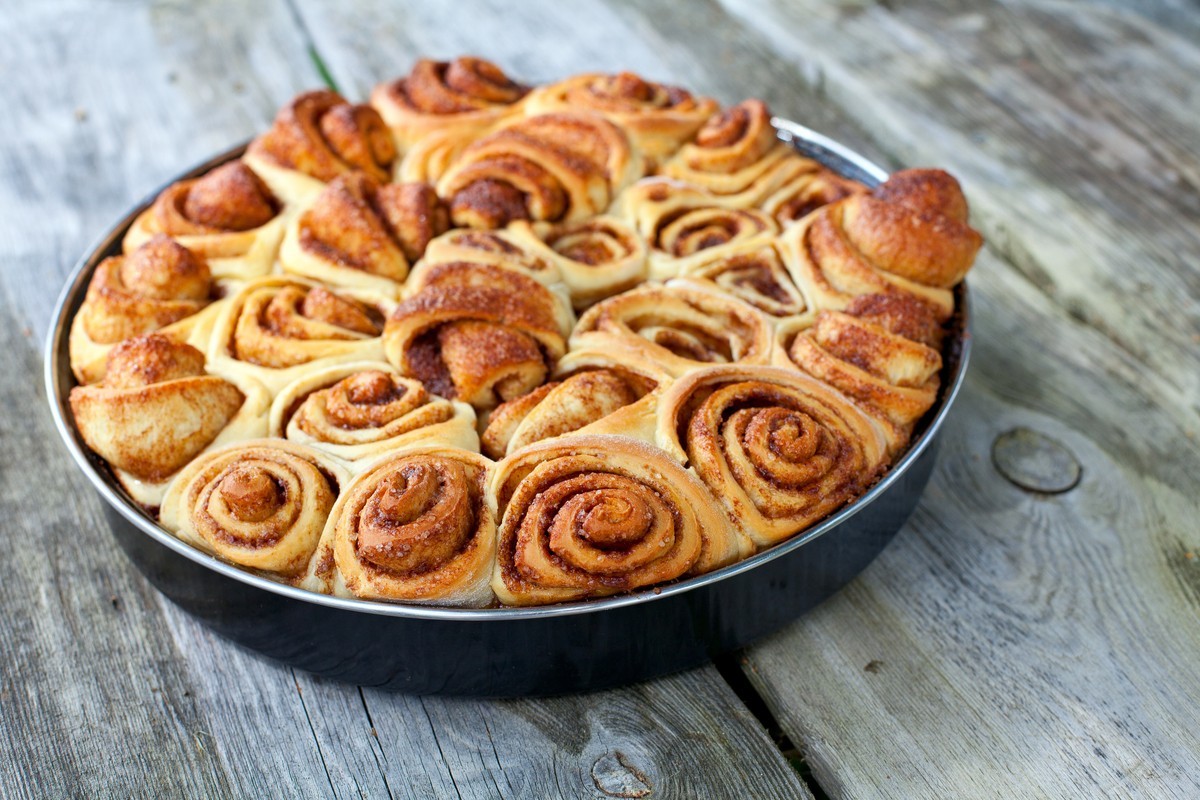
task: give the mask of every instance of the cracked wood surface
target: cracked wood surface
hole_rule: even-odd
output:
[[[16,795],[119,794],[362,796],[804,796],[805,790],[713,667],[615,692],[550,700],[495,702],[404,697],[330,683],[267,662],[221,641],[153,593],[112,548],[95,498],[69,467],[42,408],[38,355],[53,296],[86,243],[155,183],[264,126],[279,103],[322,78],[305,51],[314,46],[343,92],[362,98],[376,80],[403,72],[417,54],[483,53],[531,81],[584,69],[630,69],[734,101],[750,95],[891,165],[940,164],[961,177],[990,248],[972,275],[977,350],[967,388],[945,431],[939,467],[917,514],[865,575],[813,614],[744,654],[743,667],[830,797],[1196,796],[1200,771],[1200,558],[1196,511],[1200,378],[1199,84],[1200,16],[1192,0],[1045,2],[650,2],[390,4],[365,0],[335,6],[301,0],[296,6],[50,5],[0,17],[6,35],[4,106],[16,115],[0,153],[0,248],[4,297],[5,408],[37,408],[29,417],[0,416],[5,458],[0,497],[15,513],[6,527],[17,568],[0,589],[6,620],[0,651],[0,784]],[[1013,430],[1034,449],[996,455],[993,443]],[[1054,495],[1018,488],[1025,485],[1074,486]],[[1057,442],[1066,452],[1037,452],[1037,441]]]

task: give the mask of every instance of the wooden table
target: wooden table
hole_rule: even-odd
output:
[[[0,325],[0,496],[7,567],[0,583],[0,792],[6,796],[731,797],[1200,797],[1200,210],[1200,16],[1194,1],[829,3],[822,0],[430,2],[399,8],[382,2],[124,3],[57,0],[9,6],[0,16],[0,245],[3,321]],[[407,697],[325,682],[251,655],[211,635],[149,588],[112,545],[97,498],[69,464],[47,415],[39,356],[54,298],[76,257],[127,206],[173,173],[266,127],[276,108],[298,91],[327,81],[361,99],[377,80],[405,72],[417,54],[486,54],[529,81],[620,67],[679,82],[728,102],[759,94],[779,113],[827,132],[892,166],[938,164],[960,176],[989,245],[971,276],[977,311],[975,365],[947,429],[937,473],[915,517],[861,578],[806,618],[727,662],[616,691],[555,699],[496,702]]]

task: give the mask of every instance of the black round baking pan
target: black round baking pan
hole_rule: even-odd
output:
[[[57,428],[74,460],[102,498],[112,532],[131,561],[160,592],[219,633],[248,648],[304,670],[332,678],[406,692],[491,696],[548,695],[616,686],[695,666],[721,653],[741,647],[802,616],[858,575],[884,548],[913,511],[929,479],[936,456],[938,432],[963,381],[970,347],[968,298],[965,283],[957,289],[958,311],[942,377],[942,392],[905,455],[867,494],[797,537],[729,567],[663,587],[611,598],[531,608],[462,609],[391,604],[321,595],[268,580],[215,559],[170,535],[123,492],[102,460],[86,449],[69,413],[68,394],[74,384],[67,351],[70,322],[83,299],[93,269],[102,259],[119,252],[123,235],[136,216],[152,202],[155,192],[117,223],[77,265],[59,300],[47,341],[45,372],[49,400]],[[833,141],[786,120],[774,120],[782,139],[843,175],[874,186],[886,178],[886,171]],[[196,176],[242,154],[239,146],[172,180]]]

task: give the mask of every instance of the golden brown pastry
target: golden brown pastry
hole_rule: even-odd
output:
[[[781,237],[781,246],[798,285],[815,308],[843,309],[856,295],[909,293],[933,307],[940,322],[949,318],[955,305],[951,288],[963,279],[982,243],[982,237],[967,224],[967,203],[955,178],[940,170],[914,169],[897,172],[885,183],[866,194],[855,194],[822,208],[792,226]]]
[[[566,302],[537,281],[518,271],[492,265],[454,262],[423,268],[415,291],[396,308],[386,325],[384,344],[388,360],[405,375],[420,380],[431,392],[484,409],[521,395],[541,384],[565,349],[573,317]]]
[[[807,302],[790,275],[774,240],[750,240],[702,253],[700,258],[688,260],[684,276],[691,280],[704,282],[742,300],[771,317],[788,318],[803,314],[807,309]]]
[[[160,233],[128,255],[107,258],[95,268],[85,299],[72,323],[69,344],[72,369],[79,383],[92,383],[104,377],[107,358],[114,345],[136,335],[158,330],[178,341],[204,348],[220,303],[215,302],[224,288],[214,281],[206,261]]]
[[[395,449],[432,444],[479,451],[475,412],[469,405],[432,395],[419,381],[404,377],[391,365],[378,362],[353,362],[310,371],[282,389],[272,402],[269,434],[323,450],[351,463]]]
[[[619,215],[630,221],[649,246],[649,273],[651,278],[662,280],[684,274],[694,262],[709,260],[731,246],[771,240],[780,229],[772,217],[760,211],[722,206],[714,196],[704,191],[670,179],[654,177],[641,180],[624,193],[618,203]]]
[[[687,183],[721,198],[721,205],[737,208],[756,207],[791,179],[802,173],[816,171],[819,164],[799,155],[793,148],[779,140],[772,124],[770,111],[762,100],[750,99],[712,116],[699,131],[693,141],[683,146],[677,154],[662,167],[661,174]]]
[[[745,556],[749,543],[734,532],[696,477],[657,448],[626,436],[568,436],[531,445],[498,463],[489,484],[489,495],[498,510],[499,544],[492,586],[502,604],[533,605],[610,595],[707,572]]]
[[[582,315],[571,336],[571,348],[600,350],[615,353],[631,353],[659,364],[669,374],[677,376],[702,365],[724,363],[765,364],[771,362],[773,347],[773,333],[769,322],[763,314],[740,300],[697,283],[677,279],[662,285],[645,285],[598,303]]]
[[[274,194],[288,204],[302,204],[321,190],[321,184],[348,173],[361,172],[380,182],[389,180],[397,155],[395,142],[378,112],[369,105],[353,105],[331,90],[316,90],[300,94],[279,111],[271,128],[251,142],[244,159],[268,185]]]
[[[202,177],[174,183],[161,193],[150,207],[138,216],[123,239],[123,250],[128,255],[157,235],[165,234],[207,261],[214,276],[244,279],[260,276],[269,271],[277,253],[285,222],[281,203],[261,179],[240,159],[216,168]]]
[[[409,280],[410,292],[424,280],[420,277],[434,265],[458,262],[463,262],[492,265],[514,270],[527,275],[548,287],[559,287],[562,283],[562,275],[554,258],[538,245],[536,238],[513,227],[507,229],[486,231],[463,228],[453,229],[430,242],[421,263]]]
[[[391,129],[402,152],[406,152],[434,135],[475,136],[505,117],[518,112],[529,88],[510,79],[497,65],[480,58],[466,56],[445,62],[423,59],[418,60],[408,75],[377,86],[372,93],[371,102]]]
[[[279,439],[254,439],[208,452],[187,465],[170,485],[160,511],[160,523],[183,540],[230,563],[258,570],[288,580],[298,579],[308,567],[340,489],[349,481],[346,472],[337,462],[315,450]]]
[[[554,264],[569,293],[574,309],[581,310],[604,298],[633,287],[644,281],[648,273],[648,249],[641,237],[627,222],[615,217],[602,215],[578,222],[530,224],[524,221],[514,222],[507,232],[536,257]]]
[[[423,254],[430,241],[448,229],[448,213],[432,187],[425,183],[381,184],[362,173],[351,173],[331,181],[310,206],[289,225],[280,253],[280,261],[284,271],[324,282],[330,285],[374,290],[390,297],[397,297],[410,268]]]
[[[622,72],[614,74],[590,73],[578,75],[534,90],[527,99],[526,112],[532,114],[585,110],[598,112],[627,131],[648,159],[656,162],[672,154],[701,127],[708,118],[718,110],[718,103],[711,98],[694,96],[683,88],[648,81],[631,72]]]
[[[942,331],[930,307],[908,295],[862,295],[855,298],[844,311],[823,310],[811,318],[792,321],[779,329],[782,362],[800,369],[843,392],[881,420],[888,435],[890,452],[896,454],[906,445],[914,425],[936,401],[942,360],[939,350]]]
[[[554,378],[528,393],[502,404],[490,413],[481,437],[483,453],[495,460],[535,442],[574,432],[623,434],[653,441],[654,409],[658,397],[670,382],[670,376],[653,362],[631,358],[614,358],[610,354],[597,351],[573,350],[560,360]]]
[[[245,374],[262,382],[273,394],[311,369],[360,360],[381,360],[383,354],[381,336],[386,315],[391,306],[384,298],[366,293],[335,292],[307,279],[279,276],[270,276],[250,282],[231,298],[216,322],[209,350],[210,366],[221,375]]]
[[[124,340],[110,351],[105,380],[90,386],[72,388],[69,399],[76,424],[87,446],[106,460],[135,500],[150,507],[158,503],[169,477],[206,448],[243,438],[261,436],[266,431],[267,391],[251,381],[234,382],[206,373],[204,356],[199,350],[160,333],[149,333]]]
[[[578,221],[604,211],[623,188],[642,175],[642,157],[621,129],[599,115],[588,113],[561,113],[514,119],[468,146],[437,182],[438,193],[450,204],[452,222],[457,226],[484,229],[502,227],[515,220],[552,221]]]
[[[489,583],[494,564],[496,545],[496,524],[483,492],[489,461],[473,452],[439,447],[424,447],[387,456],[351,482],[335,506],[303,586],[328,593],[371,599],[472,607],[487,606],[494,598]]]
[[[660,446],[691,466],[726,510],[734,526],[761,547],[789,538],[865,492],[877,479],[885,465],[886,447],[883,431],[866,413],[840,393],[805,375],[773,367],[718,366],[692,372],[671,385],[659,405],[658,437]]]
[[[785,226],[798,221],[819,208],[854,194],[867,193],[867,188],[859,182],[842,177],[813,161],[811,168],[800,172],[762,201],[761,210],[773,216],[780,224]]]

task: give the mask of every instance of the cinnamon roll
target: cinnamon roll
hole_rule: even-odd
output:
[[[706,283],[740,299],[773,318],[786,318],[798,316],[807,310],[807,302],[786,268],[775,240],[757,241],[752,240],[721,248],[710,255],[707,250],[699,260],[689,260],[685,274],[689,279]]]
[[[160,331],[177,341],[205,348],[214,318],[222,306],[217,300],[225,287],[214,281],[206,261],[164,235],[158,234],[127,255],[107,258],[97,266],[89,284],[85,299],[72,322],[69,340],[70,359],[73,373],[80,384],[92,383],[104,378],[107,359],[114,345],[131,337],[153,331]]]
[[[868,192],[867,188],[859,182],[843,177],[824,167],[819,167],[814,163],[812,169],[800,172],[762,202],[761,210],[773,216],[783,227],[802,219],[817,209],[852,195]]]
[[[213,274],[219,277],[246,279],[263,275],[270,271],[283,234],[284,222],[281,203],[261,179],[240,159],[216,168],[202,177],[177,182],[165,189],[148,209],[138,216],[123,239],[123,251],[129,255],[156,235],[165,234],[207,261]]]
[[[361,172],[382,183],[389,180],[397,155],[396,144],[378,112],[369,105],[353,105],[331,90],[316,90],[300,94],[279,111],[271,128],[251,142],[245,156],[246,161],[280,199],[289,204],[302,204],[319,192],[323,184],[347,173]]]
[[[264,435],[269,398],[264,388],[249,380],[230,381],[205,372],[205,357],[199,350],[160,333],[148,333],[124,340],[110,351],[105,378],[99,384],[71,389],[69,400],[77,428],[89,448],[106,460],[133,499],[145,506],[157,506],[169,477],[204,450],[229,442]]]
[[[897,454],[907,443],[914,425],[936,401],[942,360],[939,350],[942,331],[930,306],[906,295],[864,295],[854,298],[844,311],[825,310],[808,319],[795,320],[779,328],[781,361],[802,370],[845,393],[882,421],[889,438],[889,451]]]
[[[684,274],[694,262],[710,260],[732,246],[770,240],[778,233],[778,225],[772,217],[760,211],[727,207],[711,194],[667,178],[647,178],[637,183],[623,194],[618,203],[621,216],[630,221],[649,246],[649,273],[651,278],[661,280]]]
[[[643,438],[653,442],[654,409],[657,399],[671,379],[657,364],[649,361],[614,357],[610,354],[596,351],[577,350],[570,352],[560,360],[554,379],[526,394],[502,404],[490,413],[481,438],[483,453],[496,460],[531,443],[578,431],[584,433],[614,433]]]
[[[648,81],[631,72],[613,74],[591,73],[578,75],[534,90],[527,100],[526,113],[533,114],[585,110],[599,113],[626,130],[648,159],[658,161],[672,154],[702,126],[709,117],[718,111],[718,103],[711,98],[694,96],[683,88]]]
[[[529,88],[510,79],[497,65],[480,58],[465,56],[447,62],[419,59],[408,75],[379,85],[372,91],[371,102],[391,129],[402,152],[406,152],[431,136],[448,134],[459,138],[477,135],[505,117],[519,112]]]
[[[273,394],[311,369],[362,360],[382,360],[381,334],[390,303],[381,297],[367,293],[334,292],[317,283],[300,278],[269,276],[248,283],[231,299],[217,320],[210,344],[209,358],[212,369],[221,374],[245,374],[262,382]]]
[[[745,556],[749,544],[730,527],[699,480],[658,448],[628,437],[579,435],[536,443],[498,463],[488,485],[499,523],[498,552],[492,586],[501,602],[510,605],[535,605],[616,594],[710,571]]]
[[[479,439],[475,426],[476,419],[473,409],[468,405],[431,395],[419,381],[404,377],[391,365],[378,362],[353,362],[311,371],[284,387],[273,401],[270,414],[270,435],[315,447],[349,462],[355,462],[381,453],[414,446],[433,444],[478,451]]]
[[[868,194],[855,194],[822,208],[790,227],[780,238],[782,249],[798,285],[816,308],[843,309],[856,296],[864,294],[909,294],[933,307],[940,322],[949,318],[955,308],[951,288],[965,276],[982,244],[982,237],[967,224],[967,203],[956,180],[941,170],[902,170]]]
[[[726,510],[733,524],[761,548],[791,537],[865,492],[877,480],[886,462],[886,442],[882,430],[865,412],[842,394],[807,376],[774,367],[718,366],[692,372],[670,386],[659,405],[658,432],[660,447],[690,464]]]
[[[534,225],[519,220],[509,227],[510,235],[534,254],[554,264],[569,293],[574,309],[581,310],[604,298],[633,287],[644,281],[648,273],[648,249],[641,237],[629,224],[615,217],[601,215],[583,221],[559,224],[541,223]]]
[[[457,226],[485,229],[502,227],[515,220],[552,221],[577,221],[604,211],[621,189],[642,175],[642,157],[621,129],[599,115],[587,113],[561,113],[514,119],[468,146],[437,182],[438,193],[450,204],[452,222]]]
[[[280,253],[280,261],[284,270],[332,285],[374,290],[390,297],[397,297],[411,265],[421,257],[430,241],[448,229],[448,214],[432,187],[423,183],[399,184],[379,184],[363,173],[351,173],[331,181],[310,206],[289,225]]]
[[[682,181],[720,197],[723,206],[738,208],[754,208],[790,180],[801,173],[818,171],[820,164],[801,156],[792,148],[779,140],[766,104],[756,99],[750,99],[712,116],[699,131],[693,141],[685,145],[660,170],[660,174]]]
[[[496,523],[483,489],[489,461],[475,453],[456,449],[427,447],[390,455],[354,479],[337,501],[303,586],[328,593],[378,600],[474,607],[486,606],[495,599],[489,584],[496,553]]]
[[[669,374],[678,376],[705,364],[726,363],[765,364],[771,362],[773,347],[773,333],[768,319],[748,304],[699,284],[679,279],[661,285],[645,285],[608,299],[594,306],[582,315],[571,337],[571,347],[618,352],[631,352],[658,364]]]
[[[316,450],[278,439],[258,439],[238,443],[206,453],[186,466],[169,486],[160,511],[160,523],[177,537],[225,561],[293,581],[298,580],[309,566],[332,508],[348,478],[344,468]]]
[[[383,340],[387,358],[405,375],[420,380],[429,390],[441,396],[464,401],[481,410],[524,394],[542,383],[565,348],[573,317],[566,302],[540,283],[517,271],[492,265],[454,262],[423,267],[413,294],[399,304],[387,322]]]
[[[535,237],[518,230],[515,225],[509,229],[495,230],[453,229],[431,241],[426,250],[424,259],[410,280],[410,287],[420,286],[423,281],[421,276],[435,265],[459,262],[492,265],[521,272],[548,287],[559,287],[562,283],[562,274],[555,259],[541,247]]]

